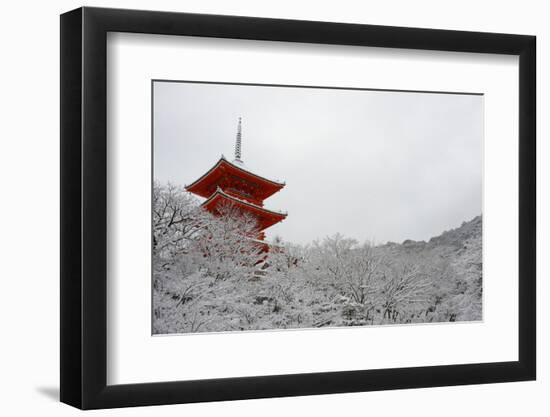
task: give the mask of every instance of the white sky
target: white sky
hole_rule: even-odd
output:
[[[409,239],[425,241],[482,213],[483,96],[469,95],[366,91],[166,82],[154,82],[154,176],[157,180],[181,185],[190,184],[214,165],[222,154],[233,160],[237,118],[243,116],[242,158],[248,169],[266,177],[286,181],[286,187],[265,201],[266,208],[288,211],[287,219],[267,230],[268,239],[278,235],[287,241],[304,244],[338,232],[361,241],[373,240],[379,243]]]

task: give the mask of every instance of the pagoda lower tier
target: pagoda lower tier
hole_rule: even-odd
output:
[[[233,205],[240,209],[244,213],[248,213],[254,217],[258,224],[258,239],[263,241],[265,235],[262,231],[283,220],[287,217],[288,214],[270,210],[252,203],[246,200],[238,198],[225,192],[220,188],[217,189],[207,200],[202,203],[203,207],[212,213],[217,213],[220,206],[226,204]]]

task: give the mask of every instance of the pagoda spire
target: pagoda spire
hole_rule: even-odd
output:
[[[238,125],[236,138],[235,149],[235,161],[240,162],[242,162],[241,157],[241,151],[242,131],[242,119],[240,116],[238,120]]]

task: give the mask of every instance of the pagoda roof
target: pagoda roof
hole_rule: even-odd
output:
[[[202,206],[209,209],[215,207],[222,202],[226,202],[234,204],[242,208],[246,211],[251,212],[258,217],[260,230],[263,230],[281,221],[287,217],[287,213],[267,209],[225,193],[219,186],[216,191],[205,201],[202,204]]]
[[[284,187],[285,183],[272,180],[254,173],[246,169],[239,163],[230,162],[222,155],[213,167],[191,184],[185,186],[186,190],[194,193],[205,198],[209,197],[211,193],[211,185],[216,183],[225,173],[231,173],[251,182],[261,186],[261,194],[264,199],[272,195]]]

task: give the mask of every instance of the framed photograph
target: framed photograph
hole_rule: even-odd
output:
[[[87,409],[533,380],[536,375],[536,245],[535,36],[210,15],[94,8],[84,7],[61,15],[61,402]]]

